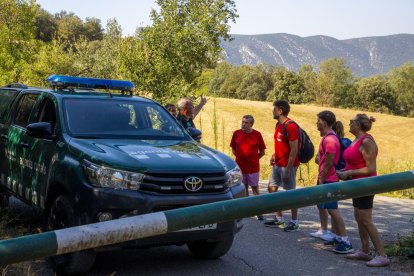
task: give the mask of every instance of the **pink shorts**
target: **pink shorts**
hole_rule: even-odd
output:
[[[244,174],[243,173],[243,178],[242,180],[243,184],[251,186],[257,186],[259,182],[259,172],[256,173]]]

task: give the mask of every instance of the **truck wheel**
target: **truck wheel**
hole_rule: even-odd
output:
[[[207,259],[215,259],[220,257],[226,254],[230,249],[232,245],[234,237],[233,234],[226,239],[212,242],[207,241],[203,240],[188,243],[187,246],[194,257],[198,258]]]
[[[49,257],[49,261],[53,268],[58,275],[71,275],[82,274],[90,270],[94,264],[96,253],[92,250],[86,250],[78,252]],[[55,230],[78,225],[74,212],[73,205],[68,197],[64,195],[60,195],[54,201],[48,213],[47,222],[47,226],[49,230]]]

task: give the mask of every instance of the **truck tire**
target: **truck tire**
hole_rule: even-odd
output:
[[[194,257],[204,259],[215,259],[220,257],[226,254],[230,249],[233,243],[234,235],[231,235],[225,239],[217,241],[212,242],[204,240],[187,243],[187,246]]]
[[[91,269],[95,260],[96,254],[92,249],[50,257],[49,261],[57,275],[76,275],[85,273]],[[66,195],[59,195],[54,201],[48,213],[47,220],[47,226],[49,230],[55,230],[78,225],[74,212],[73,205],[70,200]]]

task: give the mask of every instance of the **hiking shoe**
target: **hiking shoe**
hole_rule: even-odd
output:
[[[294,232],[299,231],[299,224],[296,224],[292,222],[290,222],[284,229],[285,232]]]
[[[366,263],[367,266],[372,267],[381,267],[390,265],[390,261],[388,257],[380,256],[375,256],[373,259],[367,262]]]
[[[257,215],[256,218],[257,216],[257,220],[262,220],[260,221],[264,220],[264,216],[262,215]]]
[[[327,246],[333,246],[335,247],[339,245],[341,241],[336,237],[333,237],[335,238],[331,241],[324,242],[324,245]]]
[[[320,237],[321,239],[328,242],[331,241],[333,241],[335,237],[331,231],[327,231],[322,235]]]
[[[324,235],[326,231],[325,231],[321,229],[318,230],[318,231],[310,233],[310,236],[317,238],[319,238],[323,235]]]
[[[373,259],[373,257],[369,254],[362,252],[364,251],[358,250],[356,252],[349,254],[346,255],[346,258],[349,259],[354,260],[358,260],[369,261]]]
[[[355,251],[354,250],[351,244],[343,241],[339,241],[341,242],[332,250],[336,253],[343,254],[351,253]]]
[[[274,228],[284,227],[285,225],[285,221],[281,220],[280,220],[274,219],[276,220],[272,220],[264,222],[264,226],[269,227],[276,227]]]

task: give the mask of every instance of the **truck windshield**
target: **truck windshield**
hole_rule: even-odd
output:
[[[64,99],[64,111],[66,126],[70,135],[77,138],[115,138],[119,138],[169,140],[187,140],[191,139],[185,131],[171,115],[164,109],[160,106],[154,103],[147,102],[116,100],[118,99]]]

